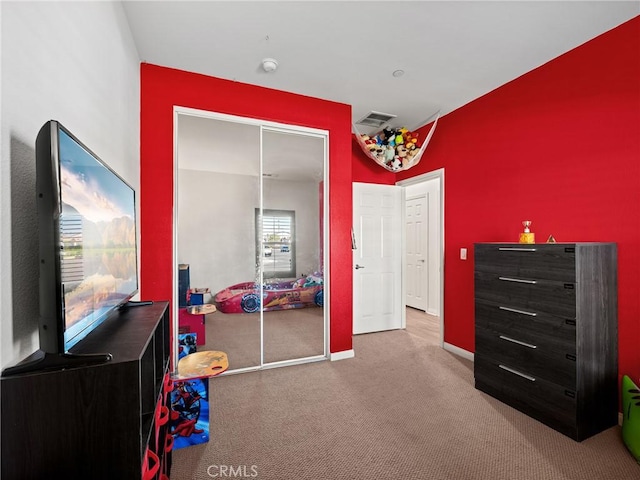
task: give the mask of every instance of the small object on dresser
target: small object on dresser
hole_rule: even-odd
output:
[[[552,236],[554,235],[549,235],[548,240],[547,238],[547,243],[556,243],[556,241],[554,237]]]
[[[530,226],[532,222],[528,220],[522,222],[524,228],[524,232],[519,234],[519,243],[527,244],[531,244],[535,243],[535,234],[532,232],[530,232]]]

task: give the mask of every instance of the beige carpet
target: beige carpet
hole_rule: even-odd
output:
[[[324,340],[323,309],[314,306],[306,308],[264,312],[264,362],[268,363],[324,354]],[[206,344],[198,347],[198,350],[220,350],[228,355],[230,370],[256,366],[260,363],[260,313],[225,314],[219,311],[206,316],[205,322],[206,336]]]
[[[473,388],[473,364],[439,348],[420,319],[427,322],[426,316],[409,315],[406,330],[354,336],[355,358],[334,362],[329,361],[215,378],[210,381],[211,408],[211,439],[208,443],[174,451],[171,479],[204,479],[229,477],[265,480],[355,480],[483,479],[508,480],[625,480],[640,479],[640,467],[622,444],[619,427],[614,427],[580,444]]]

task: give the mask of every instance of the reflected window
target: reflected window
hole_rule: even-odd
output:
[[[295,270],[295,211],[287,210],[276,210],[264,209],[261,217],[260,210],[256,208],[256,251],[258,256],[262,255],[263,274],[265,278],[273,278],[277,277],[292,278],[296,277]]]

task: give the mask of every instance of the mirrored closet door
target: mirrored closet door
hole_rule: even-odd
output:
[[[267,365],[294,363],[321,359],[327,356],[327,313],[324,307],[325,287],[328,282],[324,275],[326,194],[327,137],[325,132],[176,107],[175,238],[176,302],[179,333],[199,331],[196,349],[225,351],[229,360],[229,371],[251,370]],[[188,315],[185,303],[200,302],[216,305],[218,311],[201,317]],[[187,299],[181,298],[180,281],[184,290],[186,276],[190,292],[203,292]]]
[[[264,333],[264,362],[269,363],[324,354],[324,278],[322,238],[325,137],[288,130],[264,128],[262,137],[263,199],[262,222],[262,239],[266,249],[263,261],[263,275],[268,299],[271,286],[279,290],[264,307],[263,319]]]

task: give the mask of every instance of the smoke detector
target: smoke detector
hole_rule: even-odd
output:
[[[266,58],[262,60],[262,66],[265,72],[269,73],[274,71],[278,68],[278,63],[275,59],[271,58]]]

